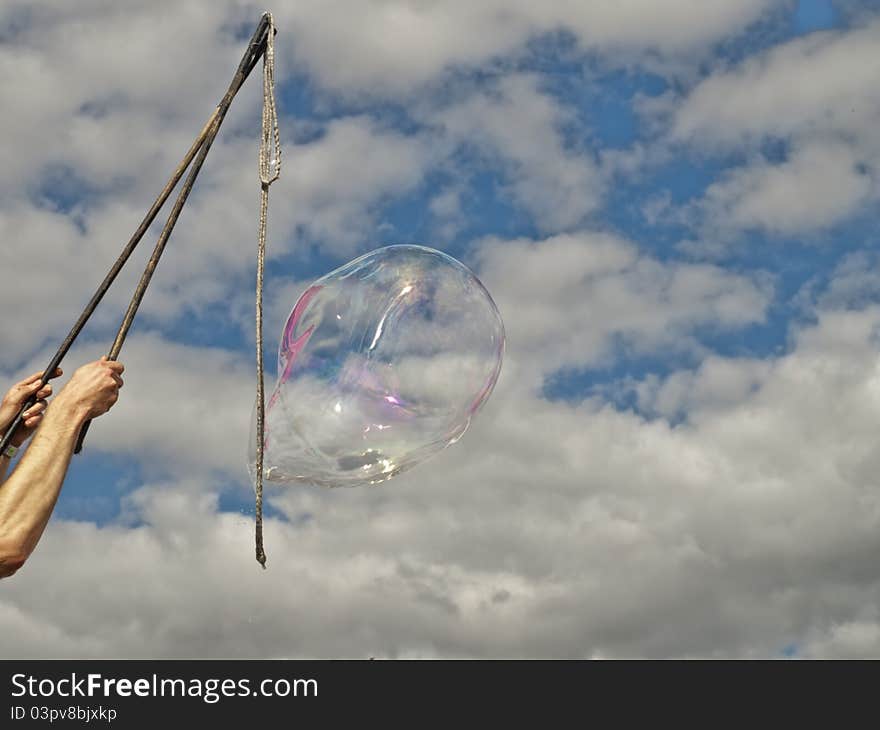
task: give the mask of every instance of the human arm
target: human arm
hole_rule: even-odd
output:
[[[26,411],[22,422],[17,429],[11,440],[11,446],[17,449],[34,433],[42,420],[42,416],[47,406],[46,398],[52,394],[52,385],[48,383],[42,384],[42,370],[13,385],[0,402],[0,434],[5,433],[15,419],[22,405],[31,397],[35,397],[36,401]],[[6,454],[0,454],[0,484],[2,484],[12,457]],[[59,367],[50,378],[56,378],[63,373]]]
[[[19,569],[35,548],[51,515],[61,489],[79,432],[85,422],[106,412],[117,401],[123,365],[103,359],[80,368],[47,408],[31,444],[13,472],[0,488],[0,578],[9,576]]]

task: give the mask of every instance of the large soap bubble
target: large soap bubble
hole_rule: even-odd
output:
[[[444,253],[422,246],[398,245],[375,250],[318,279],[297,301],[283,330],[278,355],[278,380],[265,405],[264,480],[281,483],[310,483],[328,487],[379,484],[412,467],[456,442],[492,391],[500,371],[505,342],[504,327],[497,308],[484,286],[467,267]],[[255,475],[256,427],[252,418],[249,460],[251,474]]]

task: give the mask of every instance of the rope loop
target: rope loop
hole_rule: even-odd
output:
[[[263,286],[269,186],[279,178],[281,169],[281,153],[280,134],[276,106],[274,76],[274,20],[268,11],[268,28],[263,61],[263,88],[262,129],[259,156],[259,173],[261,188],[257,260],[256,301],[256,344],[257,378],[255,493],[255,538],[256,558],[265,570],[266,556],[263,544],[263,484],[265,433],[265,407],[263,345]]]
[[[276,107],[274,69],[275,62],[274,45],[275,26],[272,14],[267,12],[268,20],[268,28],[263,63],[263,90],[262,131],[259,160],[260,181],[264,185],[269,185],[280,177],[281,165],[281,153],[280,134]]]

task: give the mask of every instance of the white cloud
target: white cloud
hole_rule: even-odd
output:
[[[877,266],[877,255],[869,251],[857,251],[843,257],[831,274],[828,286],[819,293],[818,302],[823,309],[858,309],[880,298],[880,271]],[[818,282],[814,280],[805,286],[803,294],[809,297]]]
[[[254,357],[218,348],[196,347],[166,342],[154,335],[140,334],[127,342],[121,360],[128,365],[123,393],[111,417],[97,419],[89,433],[89,449],[134,458],[148,468],[193,469],[225,471],[233,477],[244,478],[249,413],[255,397]],[[80,349],[70,354],[71,363],[87,360]]]
[[[535,36],[563,30],[571,34],[584,50],[600,52],[624,64],[635,59],[698,52],[721,38],[738,33],[780,3],[769,0],[750,0],[733,4],[720,1],[675,0],[659,5],[648,0],[589,4],[560,0],[538,3],[505,0],[474,3],[462,0],[433,4],[397,0],[364,3],[313,1],[285,4],[276,11],[280,27],[291,28],[297,41],[289,46],[297,62],[306,66],[324,86],[354,94],[405,94],[448,71],[478,65],[516,51]]]
[[[652,375],[633,383],[640,411],[670,419],[676,419],[693,412],[699,407],[731,407],[751,395],[766,379],[772,366],[769,362],[759,359],[729,359],[712,355],[706,358],[695,371],[681,371],[664,378]]]
[[[791,158],[781,164],[771,164],[761,159],[750,165],[736,168],[708,187],[700,204],[701,212],[710,228],[761,229],[773,234],[793,234],[821,229],[854,213],[871,196],[873,185],[871,176],[860,168],[860,161],[851,145],[835,142],[813,141],[793,151]]]
[[[0,64],[13,82],[0,88],[0,106],[17,110],[3,126],[7,143],[0,152],[0,228],[19,265],[2,280],[0,307],[32,312],[31,327],[3,326],[5,366],[15,366],[49,339],[60,339],[137,224],[152,199],[222,93],[226,78],[241,54],[241,42],[231,31],[257,17],[258,9],[248,3],[127,3],[125,9],[96,0],[62,9],[51,3],[7,3],[0,13],[0,27],[7,29]],[[383,201],[417,188],[432,167],[448,165],[447,155],[466,140],[478,142],[506,172],[508,193],[547,232],[571,228],[597,208],[605,180],[590,156],[564,145],[561,129],[572,113],[538,90],[537,79],[516,75],[501,80],[493,93],[475,94],[450,108],[440,108],[432,123],[446,128],[448,136],[428,134],[405,135],[362,116],[331,120],[320,136],[300,145],[288,141],[285,172],[271,192],[269,256],[286,254],[308,237],[320,240],[323,250],[342,258],[387,241],[376,212]],[[183,313],[230,302],[232,318],[239,317],[239,292],[251,287],[257,201],[255,150],[259,85],[252,78],[236,101],[177,228],[142,308],[141,318],[162,326]],[[391,3],[368,11],[355,3],[342,15],[321,10],[324,19],[314,23],[315,6],[283,5],[276,10],[279,27],[297,42],[289,44],[322,61],[324,51],[343,44],[324,44],[333,34],[355,26],[352,14],[366,13],[364,23],[427,22],[441,49],[416,76],[424,81],[455,63],[484,58],[483,40],[499,35],[480,31],[480,24],[501,22],[517,29],[510,41],[520,45],[532,32],[567,23],[585,37],[595,32],[596,43],[637,47],[654,43],[679,50],[739,27],[765,10],[768,4],[754,1],[734,10],[682,2],[662,13],[671,35],[645,34],[624,21],[645,8],[634,5],[600,12],[562,6],[543,9],[453,5],[436,10]],[[90,332],[112,332],[165,215],[161,215],[96,315]],[[383,58],[363,56],[348,66],[375,77]],[[399,80],[428,56],[422,52],[398,67]],[[452,31],[444,42],[439,27],[469,29],[460,48]],[[75,203],[72,211],[57,209],[59,188]],[[56,292],[52,307],[43,306],[46,290]],[[279,80],[291,71],[281,58]],[[56,171],[47,188],[46,170]],[[689,12],[694,22],[678,23]],[[384,44],[393,55],[401,49]]]
[[[57,8],[54,4],[8,3],[0,11],[0,26],[8,35],[0,49],[0,67],[11,81],[0,88],[0,106],[17,111],[4,122],[5,143],[0,151],[0,231],[9,256],[17,264],[0,272],[0,308],[31,313],[27,328],[7,320],[0,328],[5,346],[0,360],[6,367],[16,366],[49,338],[60,340],[104,275],[221,96],[243,52],[242,40],[232,36],[237,23],[257,22],[259,10],[236,3],[127,3],[124,10],[117,4],[96,1],[78,4],[76,10]],[[309,236],[322,240],[324,251],[346,258],[363,246],[378,245],[376,213],[380,202],[418,185],[431,159],[430,146],[417,136],[406,136],[361,116],[332,120],[312,140],[296,145],[288,138],[285,173],[271,190],[269,258],[287,254]],[[177,226],[141,310],[140,318],[164,325],[184,313],[236,301],[237,292],[252,287],[258,201],[257,157],[259,68],[237,97]],[[168,203],[91,322],[89,333],[114,330],[172,203]],[[45,306],[48,291],[53,292],[52,306]]]
[[[370,230],[365,224],[379,202],[414,188],[420,181],[433,156],[428,140],[379,128],[367,119],[336,120],[330,124],[323,139],[307,147],[290,149],[291,161],[290,180],[272,191],[284,197],[279,203],[283,206],[289,199],[297,212],[294,222],[325,242],[324,251],[348,256],[357,251],[362,253],[378,246],[382,242],[362,240]]]
[[[880,581],[876,566],[880,504],[871,486],[878,467],[874,436],[880,401],[877,339],[880,309],[829,311],[796,335],[791,351],[758,368],[746,361],[717,362],[698,373],[685,423],[675,427],[590,400],[578,406],[543,401],[511,388],[492,400],[464,440],[424,467],[373,490],[272,489],[270,500],[290,521],[267,523],[268,572],[253,563],[250,520],[234,514],[217,515],[210,481],[196,475],[144,487],[129,500],[128,515],[144,523],[134,528],[55,521],[29,564],[5,586],[0,612],[4,655],[103,656],[668,656],[773,656],[791,644],[820,655],[875,652],[866,605],[877,605]],[[854,621],[868,622],[868,633],[836,629],[830,641],[822,633]]]
[[[675,111],[672,134],[679,139],[691,139],[700,144],[737,145],[745,139],[759,140],[767,136],[786,137],[792,134],[832,130],[847,131],[860,136],[867,134],[880,106],[880,72],[873,61],[880,28],[880,22],[876,21],[849,31],[837,31],[814,34],[790,41],[744,61],[734,69],[722,69],[712,74],[698,85]]]
[[[538,89],[539,79],[529,75],[511,75],[501,79],[496,86],[478,91],[462,101],[438,109],[431,105],[421,113],[428,123],[440,126],[454,144],[474,146],[493,158],[500,158],[507,188],[516,203],[530,214],[542,231],[555,231],[572,228],[597,208],[603,187],[601,172],[589,154],[583,149],[570,149],[564,140],[562,126],[573,121],[573,114]]]
[[[710,238],[745,229],[762,229],[772,234],[807,233],[842,221],[880,194],[877,172],[880,155],[880,138],[875,121],[880,110],[880,72],[873,60],[880,33],[880,23],[875,18],[850,30],[817,33],[782,44],[745,60],[732,69],[721,68],[704,79],[677,105],[664,105],[671,118],[670,140],[704,151],[725,153],[746,151],[751,160],[709,187],[697,206],[704,235]],[[760,150],[767,141],[788,148],[783,161],[768,160]]]
[[[696,346],[686,335],[699,326],[735,328],[762,321],[770,298],[769,288],[762,278],[751,279],[711,265],[661,262],[640,252],[632,244],[606,233],[559,235],[542,241],[523,240],[503,241],[490,239],[482,243],[474,253],[480,274],[495,299],[506,322],[509,343],[518,349],[524,366],[537,367],[540,374],[565,366],[594,366],[608,361],[615,353],[614,344],[621,341],[637,352],[650,352],[662,347],[687,348]]]

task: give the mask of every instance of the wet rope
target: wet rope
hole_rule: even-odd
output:
[[[266,556],[263,544],[263,475],[265,427],[265,404],[263,350],[263,285],[269,185],[279,178],[281,166],[281,154],[280,135],[276,108],[274,78],[274,18],[268,13],[268,28],[265,52],[263,58],[263,87],[262,132],[259,154],[259,171],[261,190],[257,260],[256,297],[256,332],[257,388],[256,420],[255,507],[256,518],[255,529],[256,560],[266,569]]]

